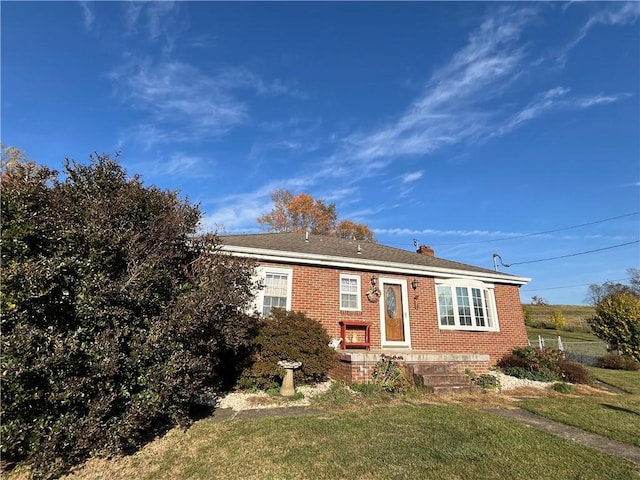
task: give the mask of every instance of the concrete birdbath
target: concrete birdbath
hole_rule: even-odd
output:
[[[302,364],[301,362],[285,360],[281,360],[276,364],[286,370],[286,372],[282,382],[282,385],[280,391],[280,395],[287,397],[290,397],[295,395],[294,381],[293,376],[293,370],[300,367]]]

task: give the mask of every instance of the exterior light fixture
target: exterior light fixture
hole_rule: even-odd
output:
[[[414,279],[411,283],[411,286],[413,289],[415,293],[420,282],[416,279]],[[417,311],[418,308],[418,303],[419,295],[415,294],[417,295],[414,295],[414,306]]]
[[[411,283],[411,285],[414,291],[416,290],[419,284],[419,281],[416,279],[414,279]]]
[[[376,276],[375,275],[373,276],[372,277],[370,281],[373,288],[374,287],[375,288],[377,284],[377,280],[378,280]]]

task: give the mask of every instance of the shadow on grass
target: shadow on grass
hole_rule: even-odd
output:
[[[617,406],[608,404],[600,404],[604,407],[613,410],[625,413],[629,413],[631,414],[640,416],[640,412],[639,412],[629,409],[622,407]]]

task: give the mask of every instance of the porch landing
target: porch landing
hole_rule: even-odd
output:
[[[467,370],[474,372],[477,376],[488,372],[490,359],[489,355],[472,353],[447,353],[428,350],[390,349],[368,350],[338,350],[339,364],[332,373],[332,378],[342,380],[348,383],[365,383],[370,381],[375,365],[383,356],[395,356],[397,362],[405,366],[408,378],[413,378],[414,371],[418,368],[441,366],[448,372],[462,374]]]

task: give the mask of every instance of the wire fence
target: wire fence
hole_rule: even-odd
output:
[[[607,352],[607,346],[606,342],[598,341],[569,341],[563,340],[561,336],[553,337],[544,337],[539,335],[537,340],[529,340],[529,344],[541,348],[549,347],[556,348],[564,352],[567,359],[576,362],[588,365],[594,365],[600,357],[604,356]]]

